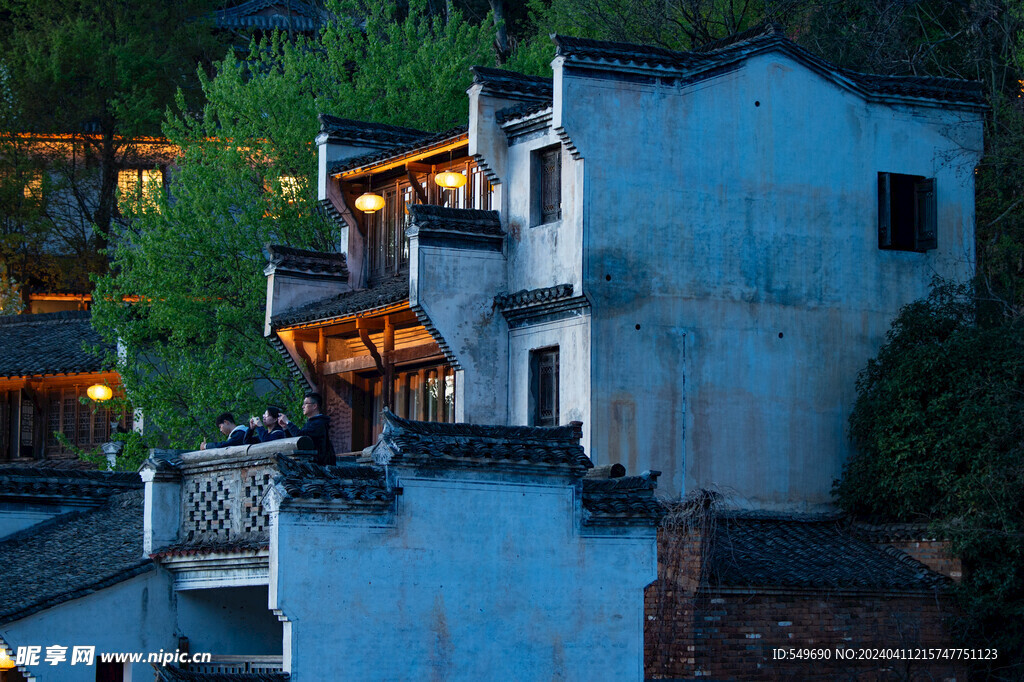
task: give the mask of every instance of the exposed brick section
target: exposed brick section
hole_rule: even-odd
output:
[[[929,539],[923,540],[894,541],[886,544],[906,553],[918,561],[924,564],[934,571],[958,581],[962,578],[962,563],[960,558],[952,555],[949,548],[949,541]]]
[[[947,630],[953,615],[951,598],[940,592],[884,591],[771,587],[731,588],[711,584],[701,570],[707,547],[698,532],[659,532],[659,579],[645,591],[645,678],[654,679],[775,680],[779,679],[812,680],[966,679],[966,665],[953,661],[839,660],[835,649],[906,648],[939,648],[957,646]],[[830,660],[775,660],[773,649],[829,649]]]

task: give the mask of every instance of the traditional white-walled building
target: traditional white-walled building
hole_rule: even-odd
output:
[[[342,224],[341,258],[275,250],[269,270],[267,332],[308,381],[327,393],[339,449],[358,450],[374,442],[384,404],[404,416],[460,422],[538,425],[583,421],[583,445],[596,464],[622,462],[630,470],[661,469],[665,489],[673,494],[714,487],[742,507],[796,509],[828,506],[832,482],[852,449],[845,432],[857,373],[875,353],[899,307],[926,294],[934,275],[961,281],[974,273],[974,166],[980,156],[983,106],[977,85],[944,79],[867,76],[833,67],[767,27],[690,53],[558,37],[553,80],[478,67],[469,94],[469,126],[438,135],[323,117],[319,141],[321,200]],[[355,208],[355,198],[370,191],[384,198],[384,209],[370,215]],[[461,190],[441,190],[433,179],[447,169],[468,177]]]
[[[973,273],[973,168],[981,149],[981,99],[974,85],[939,79],[869,77],[832,67],[768,28],[689,53],[557,37],[553,80],[478,67],[469,95],[468,126],[437,134],[323,116],[319,143],[320,199],[340,224],[339,254],[269,247],[266,334],[305,382],[325,395],[339,466],[310,464],[311,443],[303,439],[190,453],[155,453],[142,469],[145,488],[18,530],[1,547],[18,549],[17,561],[0,562],[0,583],[31,587],[0,611],[0,637],[4,646],[92,645],[100,652],[211,651],[217,660],[183,669],[159,666],[160,679],[298,679],[551,679],[641,679],[644,674],[644,588],[656,579],[656,525],[663,507],[653,498],[660,471],[672,498],[695,488],[718,488],[733,505],[791,511],[827,505],[829,489],[850,449],[844,433],[857,371],[877,349],[898,307],[926,293],[932,275],[963,279]],[[941,582],[907,558],[858,546],[828,589],[877,590],[884,583],[858,569],[865,556],[918,591]],[[96,670],[43,662],[18,668],[38,679],[93,680]],[[152,674],[147,663],[110,667],[110,680]],[[446,169],[466,178],[461,189],[440,189],[435,179]],[[364,193],[383,197],[384,208],[370,215],[355,207]]]

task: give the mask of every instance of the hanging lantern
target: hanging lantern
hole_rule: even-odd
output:
[[[15,661],[11,659],[9,655],[5,649],[0,649],[0,671],[9,671],[15,667]]]
[[[97,402],[103,402],[110,399],[112,396],[112,390],[109,386],[102,384],[95,384],[88,387],[87,394],[89,398]]]
[[[384,197],[370,192],[366,192],[358,197],[355,202],[356,208],[365,213],[371,214],[383,208],[385,204]]]
[[[467,180],[466,176],[449,170],[439,173],[435,177],[435,181],[437,185],[445,189],[457,189],[462,187],[466,184]]]

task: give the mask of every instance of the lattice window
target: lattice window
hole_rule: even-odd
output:
[[[557,347],[531,351],[530,358],[531,367],[530,388],[531,412],[531,425],[538,426],[557,426],[559,421],[559,351]]]
[[[536,207],[535,219],[532,224],[544,224],[561,220],[561,147],[553,147],[535,152],[535,195],[534,200]]]
[[[231,536],[231,483],[221,475],[192,480],[192,487],[188,494],[188,510],[187,514],[188,540],[205,539],[228,540]]]
[[[243,503],[244,529],[246,533],[262,532],[268,530],[269,524],[269,515],[264,509],[262,502],[263,496],[270,486],[271,475],[270,471],[250,472],[245,478],[245,483],[243,489]]]

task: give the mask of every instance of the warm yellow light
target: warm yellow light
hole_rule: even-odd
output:
[[[15,663],[10,657],[5,650],[0,649],[0,671],[7,671],[12,669],[15,667]]]
[[[465,175],[451,171],[445,171],[435,176],[435,182],[441,187],[447,189],[455,189],[463,187],[466,183],[467,179]]]
[[[94,384],[87,388],[87,394],[89,398],[97,402],[102,402],[108,400],[112,397],[112,390],[110,387],[103,384]]]
[[[356,208],[365,213],[373,213],[383,208],[385,204],[383,196],[367,192],[357,198],[355,202]]]

